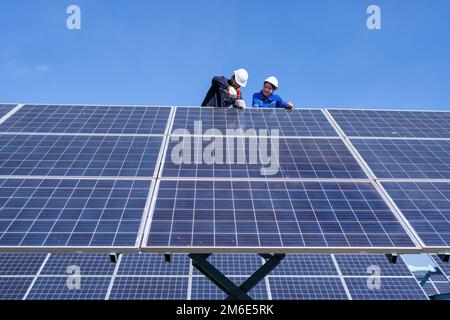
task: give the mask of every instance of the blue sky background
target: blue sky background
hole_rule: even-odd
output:
[[[200,104],[208,88],[212,75],[229,75],[237,67],[246,67],[250,73],[250,83],[243,93],[248,103],[253,93],[260,90],[264,78],[273,74],[280,78],[280,95],[302,107],[322,107],[450,109],[450,16],[450,0],[394,0],[351,0],[341,1],[329,0],[309,1],[287,0],[274,1],[248,0],[244,1],[178,0],[153,1],[135,0],[126,1],[110,0],[22,0],[8,1],[2,0],[0,14],[0,102],[196,105]],[[71,31],[66,28],[66,8],[71,4],[80,5],[82,12],[82,31]],[[380,5],[382,12],[382,30],[369,31],[366,26],[367,8],[371,4]]]

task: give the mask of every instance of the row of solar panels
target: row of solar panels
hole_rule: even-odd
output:
[[[0,254],[0,299],[37,299],[41,300],[68,299],[132,299],[159,300],[178,299],[223,300],[225,295],[194,269],[185,255],[174,255],[172,263],[165,263],[161,256],[153,254],[127,254],[122,256],[117,264],[110,263],[104,254]],[[390,264],[383,255],[289,255],[284,262],[267,278],[250,292],[252,298],[262,300],[313,300],[317,299],[334,300],[371,300],[418,300],[427,298],[424,288],[430,294],[436,294],[436,287],[443,293],[450,292],[450,283],[445,276],[422,288],[403,261],[399,261],[397,265]],[[258,257],[252,255],[221,254],[212,256],[211,262],[237,283],[242,282],[260,266],[262,262]],[[443,265],[445,272],[450,271],[447,265]],[[374,278],[374,272],[380,272]]]
[[[111,106],[15,106],[1,105],[0,110],[5,116],[0,121],[0,249],[41,248],[46,251],[55,248],[107,248],[138,249],[144,236],[143,248],[152,251],[175,248],[180,251],[205,249],[232,250],[302,251],[307,249],[313,252],[326,248],[331,252],[342,250],[418,251],[421,246],[433,251],[448,251],[450,240],[450,185],[448,181],[450,162],[448,146],[450,135],[449,112],[402,112],[392,111],[320,110],[260,110]],[[202,120],[202,130],[217,129],[232,136],[237,134],[236,129],[278,130],[280,135],[279,171],[275,176],[261,178],[260,163],[254,165],[224,164],[174,164],[169,157],[180,135],[195,134],[197,120]],[[385,189],[406,220],[388,203],[381,187]],[[365,170],[358,159],[358,152],[369,166],[369,170]],[[191,154],[199,152],[193,145]],[[145,232],[143,226],[149,216]]]

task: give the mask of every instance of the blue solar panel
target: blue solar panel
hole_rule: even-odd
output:
[[[315,278],[303,277],[299,278],[291,277],[286,277],[280,278],[274,277],[270,277],[269,280],[272,297],[273,300],[347,300],[348,298],[341,281],[339,278],[325,277]]]
[[[333,261],[331,255],[312,254],[288,254],[277,267],[277,268],[272,271],[270,275],[299,276],[329,276],[338,275],[338,274]]]
[[[170,263],[165,262],[164,256],[156,254],[126,254],[123,255],[119,266],[118,275],[122,275],[133,276],[137,275],[142,276],[146,275],[147,276],[159,275],[163,276],[167,275],[180,276],[189,276],[189,271],[190,261],[186,254],[175,254],[173,255]]]
[[[223,300],[227,298],[227,295],[216,286],[203,276],[198,277],[193,277],[192,281],[191,300]],[[268,300],[268,297],[266,285],[264,281],[262,281],[247,294],[254,300]],[[247,278],[241,277],[232,277],[229,279],[237,285],[241,285]]]
[[[72,180],[9,179],[0,181],[0,247],[67,247],[135,247],[151,183],[150,181],[79,180]]]
[[[17,277],[10,277],[6,278],[1,277],[0,280],[0,300],[22,300],[33,280],[33,277],[26,277],[21,278]]]
[[[0,118],[1,118],[11,111],[16,105],[4,104],[0,104]]]
[[[441,260],[437,255],[433,255],[431,256],[438,266],[439,268],[443,273],[446,277],[450,278],[450,263],[446,263]]]
[[[166,107],[147,107],[117,106],[72,106],[50,105],[45,106],[35,105],[26,105],[19,110],[11,117],[0,126],[0,132],[36,132],[59,133],[96,133],[119,134],[164,134],[171,109]]]
[[[224,274],[227,276],[244,276],[248,277],[258,270],[262,265],[262,260],[258,255],[254,254],[214,254],[207,260],[213,265]],[[192,273],[195,275],[200,275],[200,272],[194,268]],[[284,259],[283,261],[281,264],[284,264]]]
[[[378,178],[388,178],[429,179],[450,179],[450,141],[416,140],[364,139],[352,139],[351,141],[366,162]]]
[[[450,245],[450,183],[425,183],[403,182],[401,183],[393,182],[391,183],[383,183],[384,187],[403,214],[412,226],[426,247],[441,247],[448,248]]]
[[[387,111],[365,110],[329,110],[330,113],[347,136],[374,137],[406,137],[429,138],[450,138],[450,112],[431,112],[409,111]]]
[[[69,278],[64,276],[65,277],[39,277],[34,284],[27,297],[27,300],[101,300],[105,299],[108,288],[111,281],[111,277],[81,277],[79,280],[79,285],[77,288],[77,281],[73,281]]]
[[[240,248],[279,248],[300,250],[307,247],[326,248],[332,247],[353,248],[398,247],[416,248],[414,244],[400,223],[376,191],[371,183],[300,182],[248,181],[231,182],[217,181],[160,181],[160,186],[149,227],[147,249],[183,248],[193,252],[197,248],[233,248],[238,252]]]
[[[52,254],[46,263],[40,275],[72,275],[76,269],[81,276],[95,275],[102,276],[112,275],[116,265],[110,261],[108,255],[104,254]]]
[[[24,275],[33,276],[37,273],[45,259],[46,254],[34,253],[14,254],[16,253],[0,253],[0,276],[11,276]]]
[[[426,283],[426,284],[422,286],[422,287],[428,297],[429,296],[435,295],[439,293],[433,283],[429,282]]]
[[[267,155],[272,163],[263,163],[259,154],[261,150],[256,147],[252,139],[242,139],[230,142],[222,138],[213,138],[216,148],[223,146],[223,150],[216,150],[215,157],[210,160],[216,163],[211,163],[202,158],[199,165],[196,161],[197,155],[203,155],[211,141],[201,141],[201,138],[183,137],[183,140],[175,138],[170,142],[164,166],[162,177],[188,177],[193,178],[200,177],[223,178],[343,178],[351,179],[368,178],[343,142],[339,139],[268,139],[267,144]],[[172,158],[172,154],[181,145],[186,145],[189,149],[180,160]],[[273,172],[268,175],[261,171],[262,168],[274,168]],[[199,139],[199,143],[194,142]]]
[[[245,131],[249,129],[255,129],[258,134],[260,130],[279,130],[279,136],[295,136],[336,137],[337,134],[322,112],[321,110],[293,110],[289,111],[278,109],[246,109],[248,110],[217,108],[177,108],[173,125],[173,131],[180,129],[187,130],[190,135],[197,134],[195,131],[195,121],[201,121],[202,132],[197,133],[201,134],[210,129],[220,130],[222,135],[225,135],[227,130],[236,130],[241,129]],[[181,133],[180,130],[175,133]],[[268,131],[266,134],[272,134]]]
[[[344,278],[353,300],[427,300],[427,296],[419,284],[414,278],[380,278],[380,286],[378,289],[374,280],[375,279],[365,278]]]
[[[361,254],[359,255],[334,255],[341,271],[344,276],[370,276],[375,275],[375,272],[380,272],[377,276],[407,276],[411,277],[412,275],[406,264],[400,259],[398,259],[397,263],[392,265],[385,255],[371,255]]]
[[[446,294],[450,293],[450,282],[436,282],[434,283],[437,289],[439,294]]]
[[[153,177],[156,163],[161,147],[162,137],[102,136],[56,136],[34,135],[0,135],[0,175],[27,175],[50,176],[106,176],[110,177],[125,176]]]
[[[188,281],[188,277],[157,277],[159,278],[151,277],[116,277],[114,282],[109,300],[187,300]]]

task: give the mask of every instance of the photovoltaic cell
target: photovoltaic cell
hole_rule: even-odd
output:
[[[123,255],[119,266],[118,275],[135,276],[135,275],[140,276],[164,276],[168,275],[179,276],[189,276],[189,271],[190,261],[186,254],[175,254],[173,255],[170,263],[165,262],[163,254],[126,254]]]
[[[191,300],[223,300],[227,298],[227,295],[209,280],[202,276],[197,277],[192,277],[192,283]],[[264,281],[260,281],[248,294],[252,299],[257,300],[267,300],[268,298],[266,285]],[[237,285],[240,285],[247,279],[242,277],[232,277],[229,279]]]
[[[406,264],[400,259],[398,259],[396,264],[391,264],[385,255],[368,255],[366,254],[352,255],[339,254],[335,256],[341,271],[344,276],[371,276],[375,274],[375,272],[381,272],[377,275],[382,276],[406,276],[411,277],[412,275]]]
[[[288,254],[277,267],[269,274],[273,276],[281,275],[284,276],[337,276],[338,274],[332,259],[331,255],[317,254]]]
[[[432,296],[438,294],[440,294],[439,293],[436,288],[432,283],[428,282],[423,286],[422,287],[425,292],[427,296]]]
[[[0,104],[0,118],[1,118],[11,111],[16,105],[4,104]]]
[[[70,278],[65,276],[63,277],[39,277],[31,289],[27,297],[27,300],[104,300],[111,280],[111,277],[84,277],[78,278],[79,284],[75,281],[72,282]]]
[[[0,184],[0,247],[96,247],[135,247],[151,183],[150,181],[81,180],[1,179]]]
[[[0,300],[22,300],[33,280],[33,277],[4,277],[6,278],[0,277]]]
[[[160,181],[159,191],[155,203],[148,235],[147,248],[181,248],[195,251],[195,248],[235,248],[237,253],[241,247],[253,248],[301,248],[312,247],[323,248],[332,247],[355,248],[396,247],[416,247],[411,239],[371,183],[297,182],[252,181]]]
[[[75,270],[80,276],[112,276],[116,265],[110,261],[108,255],[104,254],[52,254],[46,263],[40,275],[60,275],[65,276],[72,275]]]
[[[347,136],[364,137],[405,137],[428,138],[450,138],[450,112],[432,112],[410,111],[387,111],[365,110],[328,110],[335,120]]]
[[[0,135],[0,175],[74,176],[117,177],[129,176],[134,177],[153,177],[156,163],[161,147],[162,137],[100,136],[56,136],[34,135]]]
[[[188,281],[188,277],[172,277],[168,278],[158,277],[159,278],[151,277],[116,277],[112,289],[109,299],[112,300],[187,300]]]
[[[450,141],[416,140],[363,139],[351,139],[352,143],[378,178],[437,179],[450,179]]]
[[[378,289],[373,279],[369,278],[344,278],[353,300],[427,300],[428,298],[417,281],[413,278],[381,278],[379,282],[380,286]]]
[[[450,293],[450,282],[435,282],[435,285],[438,290],[438,293],[441,294],[446,294]]]
[[[46,254],[36,253],[26,253],[22,254],[10,253],[0,253],[0,276],[16,276],[20,275],[33,276],[37,273],[45,259]]]
[[[162,177],[171,177],[194,178],[200,177],[221,178],[309,178],[363,179],[367,177],[351,153],[340,139],[293,139],[275,138],[262,141],[254,138],[226,139],[222,137],[216,137],[211,141],[202,141],[202,137],[189,137],[185,136],[181,138],[172,136],[167,153]],[[265,144],[267,152],[261,154],[261,142]],[[180,147],[183,147],[182,156],[178,159],[179,151]],[[210,146],[216,148],[213,153],[208,151]]]
[[[294,136],[337,137],[337,133],[333,128],[324,115],[321,110],[293,110],[289,111],[278,109],[250,109],[242,110],[235,108],[230,109],[226,108],[178,108],[174,120],[172,134],[200,134],[225,135],[227,130],[235,131],[241,129],[245,131],[249,129],[254,129],[258,135],[273,135],[273,130],[279,130],[278,136]],[[195,129],[195,121],[201,121],[201,129],[199,133]],[[210,129],[215,129],[221,131],[217,133],[210,132],[205,132]],[[264,134],[259,130],[270,130]],[[233,135],[236,133],[228,133],[228,135]],[[187,130],[187,133],[179,130]]]
[[[116,134],[164,134],[168,120],[171,108],[165,107],[143,107],[121,106],[73,106],[51,105],[26,105],[19,110],[11,117],[0,126],[0,132],[23,132],[68,133],[93,133]]]
[[[304,278],[284,277],[282,278],[270,277],[269,280],[272,297],[273,300],[346,300],[348,299],[341,281],[339,278],[326,277],[316,278]]]
[[[414,229],[426,247],[441,247],[448,248],[450,245],[450,183],[436,183],[392,182],[383,184],[385,189]]]

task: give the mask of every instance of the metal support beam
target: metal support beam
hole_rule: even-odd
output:
[[[207,278],[228,295],[227,300],[252,300],[248,293],[250,291],[272,271],[281,261],[285,256],[285,254],[277,254],[273,255],[265,254],[260,254],[267,262],[260,268],[241,285],[239,287],[235,284],[227,277],[210,263],[207,259],[212,255],[210,254],[190,254],[189,256],[191,259],[194,267],[198,270]]]
[[[109,254],[110,260],[111,262],[115,264],[117,263],[119,259],[120,253],[111,253]]]
[[[398,254],[387,254],[386,256],[391,264],[396,264],[398,259]]]

